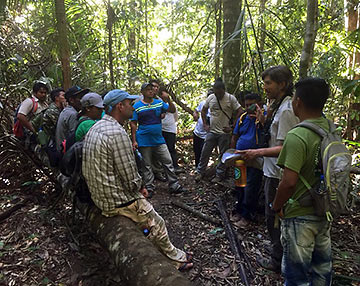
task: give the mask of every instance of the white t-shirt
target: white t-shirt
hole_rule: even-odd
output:
[[[199,118],[197,122],[194,130],[194,134],[199,137],[203,139],[205,139],[207,133],[203,126],[203,122],[202,119],[201,114],[199,114]],[[198,106],[195,110],[199,113],[201,113],[202,108],[205,103],[205,100],[204,100],[200,102]],[[209,110],[208,111],[207,116],[210,117]]]
[[[34,114],[30,114],[33,109],[33,104],[34,106],[33,100],[30,98],[25,99],[21,104],[19,109],[18,112],[19,113],[25,115],[29,119],[34,115],[39,113],[43,110],[48,107],[48,104],[45,102],[40,102],[37,97],[33,96],[32,98],[38,103],[38,106]]]
[[[164,117],[161,122],[162,124],[162,131],[176,134],[177,132],[177,125],[178,115],[177,108],[175,112],[175,113],[166,112]]]
[[[223,127],[229,127],[229,120],[233,115],[233,113],[239,109],[240,105],[236,98],[232,95],[226,92],[223,97],[220,101],[221,109],[220,109],[218,101],[215,94],[211,94],[206,100],[203,108],[210,108],[210,132],[218,134],[224,134]],[[227,114],[225,116],[224,112]]]
[[[275,115],[272,123],[270,127],[270,131],[271,137],[269,143],[269,147],[273,147],[282,145],[288,132],[292,129],[292,127],[299,123],[299,119],[295,115],[293,111],[292,104],[292,98],[288,95],[283,101],[280,106]],[[268,177],[273,178],[281,179],[281,168],[276,164],[278,157],[264,157],[264,162],[263,169],[264,175]]]

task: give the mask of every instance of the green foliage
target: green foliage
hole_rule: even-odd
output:
[[[211,85],[214,79],[214,59],[221,56],[221,52],[215,55],[215,5],[218,1],[192,0],[116,0],[110,1],[111,8],[108,14],[108,1],[65,0],[71,51],[71,66],[73,83],[90,88],[100,93],[111,89],[109,54],[109,33],[111,27],[114,80],[115,87],[126,89],[132,93],[139,93],[139,85],[150,78],[159,78],[169,85],[179,98],[191,108],[197,106],[201,96]],[[17,99],[28,95],[26,89],[30,90],[34,80],[42,76],[50,78],[54,87],[60,86],[62,76],[58,48],[54,1],[7,1],[7,7],[0,5],[0,14],[6,15],[0,34],[0,50],[1,60],[0,87],[2,104],[7,95],[16,95]],[[241,60],[238,66],[240,78],[238,91],[249,90],[261,92],[261,71],[271,65],[284,64],[289,66],[297,77],[299,63],[306,23],[306,1],[267,1],[264,10],[259,5],[259,0],[244,1],[237,28],[233,35],[239,35]],[[332,87],[332,97],[326,107],[326,114],[338,121],[342,126],[346,125],[346,116],[350,103],[359,102],[360,86],[358,81],[349,81],[352,75],[360,71],[348,69],[347,64],[350,51],[355,47],[360,48],[360,29],[349,34],[345,32],[344,16],[344,4],[342,0],[319,1],[319,25],[310,75],[326,78]],[[192,120],[188,114],[180,113],[180,123],[184,129],[191,128]],[[229,44],[236,38],[230,36],[221,46]],[[351,117],[356,118],[355,112]]]

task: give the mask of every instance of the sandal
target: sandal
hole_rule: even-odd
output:
[[[185,262],[177,269],[181,272],[186,271],[191,269],[192,267],[193,269],[193,263],[189,262]]]

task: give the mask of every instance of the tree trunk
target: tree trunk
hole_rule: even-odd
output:
[[[310,68],[312,60],[316,36],[317,32],[318,14],[318,0],[307,0],[307,15],[306,30],[304,39],[304,43],[300,60],[299,75],[300,78],[303,78],[307,76],[309,68]]]
[[[220,75],[220,55],[221,39],[221,35],[222,15],[222,0],[218,0],[215,6],[216,16],[215,14],[216,20],[216,31],[215,50],[215,79],[219,77]]]
[[[58,45],[60,53],[60,58],[62,66],[63,83],[63,87],[66,91],[71,85],[71,79],[70,56],[70,46],[68,40],[68,35],[65,8],[64,0],[55,0],[55,9],[57,25],[58,35]]]
[[[151,285],[152,286],[189,286],[193,284],[179,272],[154,246],[142,233],[131,220],[123,216],[116,216],[108,218],[102,215],[99,209],[95,206],[89,207],[89,205],[77,202],[77,205],[81,212],[86,215],[86,219],[90,225],[91,229],[95,232],[98,239],[104,248],[108,251],[116,266],[122,279],[124,279],[124,285],[135,286]]]
[[[134,89],[134,85],[135,85],[133,77],[134,69],[135,71],[134,61],[136,50],[136,32],[135,34],[136,25],[135,20],[133,20],[128,36],[128,68],[129,72],[128,87],[130,90]],[[136,6],[136,2],[135,0],[131,0],[129,4],[130,6],[130,12],[132,16],[133,19],[137,18],[136,17],[136,12],[135,8]]]
[[[116,17],[113,9],[111,6],[110,0],[109,2],[108,0],[107,13],[108,18],[107,21],[108,36],[109,44],[108,42],[109,48],[108,46],[109,52],[109,64],[110,74],[111,88],[114,89],[115,87],[114,75],[113,60],[113,53],[112,49],[113,45],[113,34],[112,36],[113,29],[113,25],[115,21],[115,17]]]
[[[354,31],[360,27],[360,21],[358,5],[358,0],[351,0],[347,2],[348,18],[348,33],[349,35]],[[360,51],[355,48],[350,51],[348,63],[349,61],[350,78],[355,79],[360,79],[360,74],[354,73],[357,65],[360,69]],[[351,118],[351,114],[355,111],[351,102],[355,94],[349,93],[349,103],[347,117],[346,138],[350,140],[354,140],[353,132],[355,126],[354,122]]]
[[[259,11],[260,19],[260,29],[259,44],[259,48],[260,52],[262,52],[264,51],[265,43],[265,31],[266,27],[265,20],[265,8],[266,0],[261,0],[260,3]]]
[[[223,50],[223,79],[229,93],[234,93],[237,89],[239,82],[239,74],[240,52],[240,41],[239,36],[232,38],[229,42],[229,36],[234,33],[237,21],[240,15],[241,7],[241,1],[237,0],[223,0],[223,37],[225,46]]]

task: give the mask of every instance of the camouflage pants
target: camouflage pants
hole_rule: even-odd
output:
[[[141,230],[147,228],[150,232],[147,237],[166,257],[170,259],[172,263],[178,268],[187,260],[185,252],[175,247],[170,241],[164,219],[156,212],[151,204],[145,199],[139,199],[127,207],[117,208],[111,211],[103,212],[103,215],[108,216],[121,215],[129,218],[137,224]]]

